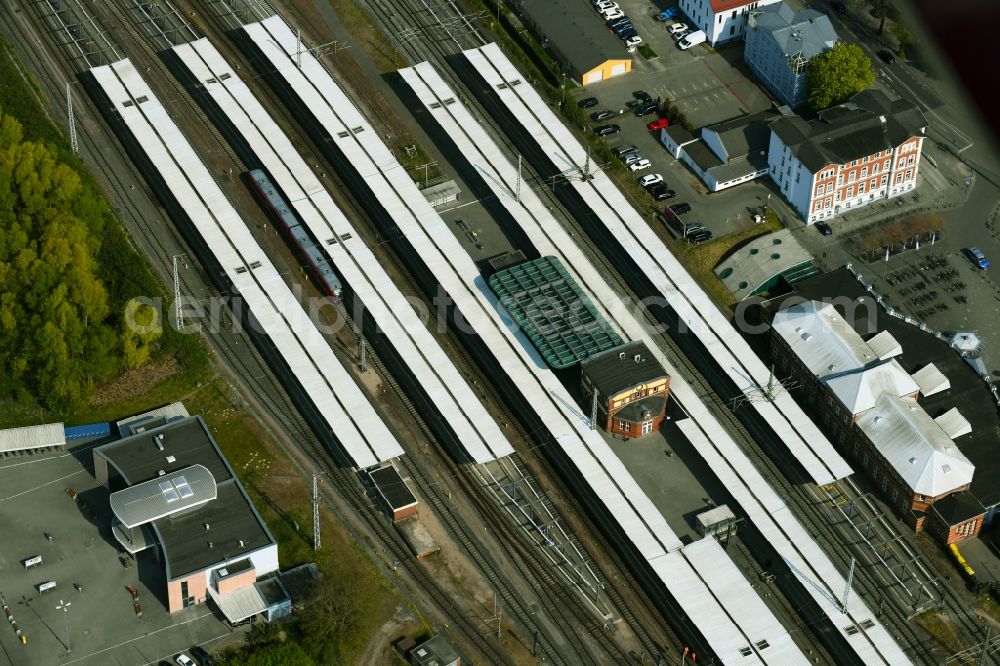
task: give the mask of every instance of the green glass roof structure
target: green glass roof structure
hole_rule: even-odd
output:
[[[557,369],[570,367],[598,353],[623,344],[622,340],[598,312],[593,304],[567,272],[557,257],[542,257],[506,268],[495,273],[489,279],[489,284],[511,317],[526,334],[550,366]]]

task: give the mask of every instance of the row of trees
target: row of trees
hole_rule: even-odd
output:
[[[924,244],[931,242],[935,238],[939,238],[946,225],[946,221],[942,215],[935,213],[915,215],[897,222],[886,224],[860,237],[859,242],[861,248],[871,259],[884,253],[887,249],[892,252],[915,246],[917,242]]]
[[[61,159],[55,147],[25,139],[21,124],[12,116],[0,113],[0,392],[25,400],[31,395],[47,408],[65,410],[86,400],[93,386],[116,376],[123,368],[138,367],[148,359],[157,334],[136,335],[124,325],[121,302],[110,296],[100,276],[114,270],[99,259],[108,225],[116,223],[96,188]],[[148,320],[152,313],[141,309],[134,313],[141,320]]]

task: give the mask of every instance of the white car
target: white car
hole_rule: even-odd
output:
[[[607,21],[608,21],[624,17],[626,15],[618,7],[614,7],[609,9],[608,9],[601,12],[602,17]]]
[[[689,26],[682,22],[679,22],[669,25],[667,29],[670,33],[675,34],[689,32],[690,30]]]
[[[638,153],[633,154],[626,154],[622,159],[624,165],[629,166],[643,159]]]
[[[672,38],[676,42],[678,42],[691,33],[687,31],[677,31],[670,33]]]
[[[642,39],[639,35],[634,35],[634,36],[627,38],[624,42],[627,47],[637,46],[642,43]]]
[[[195,666],[194,661],[184,653],[179,653],[175,658],[175,662],[180,666]]]
[[[641,159],[631,164],[627,167],[632,171],[635,172],[651,167],[651,161],[647,159]]]
[[[658,174],[649,174],[642,177],[638,179],[639,184],[645,188],[657,183],[663,183],[663,178],[661,174],[657,173]]]
[[[595,10],[600,13],[604,12],[611,9],[617,10],[621,8],[617,3],[610,0],[604,0],[595,5]]]

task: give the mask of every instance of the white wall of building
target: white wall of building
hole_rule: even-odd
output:
[[[714,12],[710,0],[680,0],[679,7],[696,29],[705,31],[708,42],[712,45],[742,38],[746,28],[746,18],[750,10],[758,7],[777,3],[782,0],[755,0],[737,7]]]
[[[234,561],[245,559],[250,559],[254,567],[257,579],[259,579],[264,576],[279,569],[278,558],[278,549],[277,544],[271,544],[260,549],[230,559]],[[212,575],[219,569],[225,567],[224,563],[207,569],[203,572],[206,582],[206,586],[212,586]]]

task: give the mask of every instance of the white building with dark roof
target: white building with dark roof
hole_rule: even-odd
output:
[[[807,9],[796,12],[785,1],[750,11],[745,36],[744,61],[753,73],[781,103],[793,107],[798,107],[806,102],[808,94],[808,68],[810,60],[832,48],[840,40],[827,16],[813,9]]]
[[[134,556],[151,550],[164,570],[169,612],[175,612],[211,598],[232,623],[268,609],[270,604],[260,590],[259,577],[278,571],[278,546],[227,460],[223,456],[202,419],[172,412],[148,415],[119,422],[122,438],[93,449],[95,478],[109,489],[113,521],[110,529],[123,550]]]
[[[882,91],[871,89],[859,93],[843,104],[820,112],[816,119],[808,122],[795,115],[784,116],[772,123],[768,153],[769,173],[783,195],[807,224],[832,218],[844,212],[864,206],[876,201],[901,195],[915,188],[926,127],[926,118],[911,102],[901,99],[890,101]]]

